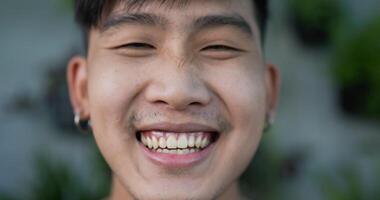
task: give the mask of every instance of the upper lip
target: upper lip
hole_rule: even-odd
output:
[[[161,123],[156,123],[144,125],[140,126],[142,127],[137,127],[137,130],[142,132],[145,131],[158,131],[169,132],[179,133],[200,132],[219,132],[219,130],[218,129],[208,125],[196,123],[177,123],[179,124],[167,122],[163,122]]]

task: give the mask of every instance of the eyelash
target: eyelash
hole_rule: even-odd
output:
[[[122,45],[116,48],[123,48],[140,49],[140,50],[147,49],[155,49],[155,47],[154,46],[147,43],[137,42],[133,42],[135,43],[129,43]],[[240,51],[240,50],[229,46],[223,45],[209,45],[211,46],[207,46],[201,49],[201,51],[213,50],[216,51]]]
[[[202,49],[203,50],[212,50],[221,51],[225,50],[230,51],[240,51],[237,49],[229,46],[221,45],[209,45],[211,46],[207,46]]]
[[[155,47],[154,46],[147,43],[144,43],[137,42],[133,43],[130,43],[119,46],[118,48],[126,48],[141,49],[147,49],[147,48],[151,49],[155,49]]]

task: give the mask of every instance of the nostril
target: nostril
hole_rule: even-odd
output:
[[[211,98],[210,93],[207,88],[196,85],[190,81],[183,81],[183,79],[180,83],[177,77],[175,80],[165,80],[165,85],[160,87],[156,84],[152,83],[145,91],[145,98],[149,103],[160,106],[167,106],[173,109],[178,110],[183,110],[190,106],[203,106],[208,104]]]
[[[203,104],[199,102],[192,102],[188,105],[199,106]]]
[[[167,106],[174,109],[178,110],[182,110],[187,108],[189,106],[202,106],[203,104],[201,102],[197,101],[191,101],[191,102],[180,99],[178,101],[178,99],[176,100],[169,101],[161,100],[157,100],[153,102],[155,105],[160,106]]]

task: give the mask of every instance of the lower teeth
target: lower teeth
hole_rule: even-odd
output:
[[[183,154],[187,154],[197,152],[201,150],[197,148],[193,148],[189,149],[159,149],[153,150],[160,153],[175,154],[179,154],[179,155]]]

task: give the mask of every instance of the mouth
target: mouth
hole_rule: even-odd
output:
[[[171,167],[188,167],[200,162],[208,157],[212,151],[220,136],[219,132],[211,129],[206,129],[199,126],[190,125],[189,128],[176,128],[176,126],[167,125],[165,129],[161,127],[156,129],[148,128],[151,130],[141,130],[136,133],[136,138],[146,156],[153,162],[162,166]]]
[[[185,133],[178,133],[158,131],[147,131],[145,132],[138,132],[137,137],[138,141],[151,151],[160,153],[173,154],[180,155],[193,153],[201,151],[208,147],[212,143],[216,142],[218,134],[216,133],[205,132]]]

